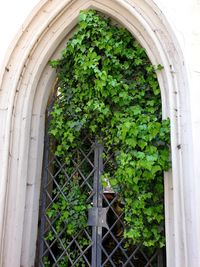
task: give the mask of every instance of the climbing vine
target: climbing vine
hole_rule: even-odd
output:
[[[120,194],[124,209],[124,219],[126,227],[124,234],[128,244],[142,244],[148,247],[164,247],[163,176],[163,172],[169,170],[170,166],[169,148],[170,138],[169,119],[162,120],[160,91],[155,72],[161,71],[161,66],[154,67],[150,62],[144,50],[128,31],[94,10],[80,12],[78,27],[72,38],[68,41],[60,59],[51,61],[50,65],[57,70],[58,83],[57,87],[59,96],[55,102],[53,107],[51,123],[49,132],[56,142],[56,156],[64,158],[65,164],[69,164],[73,157],[72,150],[83,145],[83,134],[87,134],[92,138],[103,144],[107,151],[114,153],[114,158],[112,162],[112,167],[105,172],[102,178],[103,186],[108,180],[114,190]],[[77,218],[84,226],[84,216],[85,208],[83,204],[85,200],[78,188],[73,185],[80,199],[80,208],[75,208],[73,194],[70,190],[69,196],[71,203],[64,203],[61,199],[61,208],[59,202],[48,212],[50,217],[59,209],[65,210],[59,222],[61,227],[63,220],[70,220],[68,235],[77,229]],[[75,210],[77,215],[71,214]]]

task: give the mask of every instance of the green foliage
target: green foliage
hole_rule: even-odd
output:
[[[58,233],[66,226],[67,228],[65,229],[67,236],[71,236],[75,234],[80,230],[85,227],[86,227],[86,220],[87,222],[86,213],[87,208],[86,202],[87,196],[80,191],[79,185],[75,182],[73,181],[65,187],[64,188],[62,194],[59,194],[56,200],[48,210],[46,213],[49,218],[56,218],[55,229]],[[53,239],[53,233],[49,231],[47,238],[49,240]]]
[[[67,43],[66,47],[62,52],[61,59],[50,61],[51,66],[56,69],[59,82],[58,92],[59,96],[53,107],[50,134],[56,139],[56,155],[64,158],[65,162],[70,162],[72,155],[70,151],[82,145],[82,134],[86,133],[102,142],[106,149],[115,152],[113,168],[104,173],[104,177],[109,177],[110,183],[121,196],[124,204],[126,230],[124,234],[130,244],[142,243],[148,247],[162,247],[164,243],[164,235],[163,224],[164,220],[163,201],[163,171],[167,171],[170,167],[169,147],[170,137],[169,119],[162,121],[160,91],[155,72],[163,69],[160,65],[156,68],[151,64],[144,50],[126,29],[120,27],[93,10],[81,12],[77,31]],[[56,227],[62,227],[62,220],[69,220],[68,234],[73,234],[77,226],[74,222],[77,218],[81,218],[79,227],[84,226],[84,214],[85,208],[84,204],[79,205],[80,210],[76,210],[76,206],[70,190],[67,203],[61,198],[48,213],[49,218],[56,211],[58,205],[62,215]],[[86,200],[81,194],[77,194],[81,203]],[[73,188],[77,192],[78,188]],[[73,219],[73,225],[70,224]]]
[[[83,193],[79,185],[77,180],[73,179],[62,190],[62,195],[57,187],[52,194],[57,195],[56,199],[46,212],[47,217],[53,224],[54,228],[46,233],[45,240],[49,242],[56,244],[56,250],[63,251],[63,246],[68,249],[66,250],[71,259],[75,260],[79,255],[79,251],[75,247],[71,247],[67,248],[67,245],[71,242],[72,238],[71,237],[76,235],[82,231],[87,225],[87,210],[90,206],[86,204],[87,197],[86,193]],[[83,248],[89,244],[89,241],[81,235],[78,235],[77,240],[79,243],[79,247]],[[68,266],[69,262],[68,257],[65,254],[59,261],[59,266],[64,267]],[[53,266],[47,255],[43,258],[44,266],[47,267]],[[81,258],[75,266],[86,266],[84,261]],[[58,175],[59,187],[63,187],[62,175]],[[59,237],[60,242],[55,243],[57,235],[61,235]]]

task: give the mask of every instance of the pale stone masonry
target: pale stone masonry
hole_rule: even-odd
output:
[[[0,29],[5,26],[8,31],[5,38],[1,38],[3,48],[0,52],[1,67],[0,72],[0,267],[30,267],[34,265],[37,230],[39,198],[42,165],[45,110],[50,90],[55,78],[55,72],[47,65],[49,58],[58,57],[71,30],[75,27],[80,9],[92,8],[102,11],[114,18],[127,28],[138,40],[146,50],[149,57],[153,64],[160,64],[165,67],[158,75],[162,96],[163,116],[171,118],[171,138],[172,172],[165,175],[165,195],[167,254],[167,267],[200,267],[200,166],[199,162],[200,146],[200,0],[171,0],[167,1],[163,0],[41,0],[29,15],[23,13],[23,4],[26,0],[19,0],[15,12],[21,14],[26,20],[21,28],[19,17],[13,17],[8,21],[0,20]],[[5,49],[9,44],[12,33],[14,39],[3,60]],[[29,0],[29,5],[26,5],[27,9],[34,7],[36,0]],[[4,3],[1,2],[0,9],[4,11]],[[14,28],[19,29],[15,38]],[[10,4],[10,10],[13,2],[9,0]]]

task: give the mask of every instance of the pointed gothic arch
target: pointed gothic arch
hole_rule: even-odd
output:
[[[42,162],[44,129],[45,121],[45,111],[50,90],[55,78],[55,72],[48,65],[48,59],[57,56],[67,37],[76,24],[80,9],[94,8],[112,17],[129,30],[145,49],[152,63],[164,65],[164,69],[158,76],[162,97],[163,116],[171,118],[171,130],[172,174],[165,174],[165,194],[167,257],[168,266],[188,266],[192,255],[188,242],[189,225],[186,220],[186,215],[190,217],[190,195],[187,177],[192,177],[192,167],[186,165],[191,159],[190,147],[183,144],[189,144],[190,132],[180,130],[186,125],[189,130],[190,120],[190,111],[188,101],[187,80],[183,57],[176,38],[162,13],[152,0],[72,0],[43,0],[35,9],[14,43],[5,63],[5,71],[2,75],[0,91],[0,109],[1,115],[0,126],[2,130],[0,134],[0,145],[2,153],[0,173],[1,177],[0,186],[0,209],[2,213],[0,217],[0,263],[1,267],[20,266],[26,267],[34,265],[35,247],[37,232],[38,209]]]

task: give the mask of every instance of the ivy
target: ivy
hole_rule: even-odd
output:
[[[64,245],[67,252],[67,256],[65,253],[59,260],[59,266],[64,267],[69,266],[69,261],[68,256],[70,255],[71,260],[75,260],[79,255],[79,251],[73,246],[67,247],[67,244],[72,243],[72,236],[76,236],[82,229],[86,228],[87,224],[87,211],[90,206],[87,202],[87,194],[82,192],[82,190],[79,186],[78,181],[74,177],[65,187],[64,184],[64,178],[60,173],[59,178],[59,186],[65,189],[62,189],[62,194],[59,194],[59,190],[57,187],[52,193],[56,195],[56,199],[51,206],[47,209],[46,214],[49,221],[53,222],[53,230],[48,231],[45,236],[45,240],[49,242],[54,243],[54,248],[51,249],[56,251],[55,256],[59,257],[58,251],[63,251],[63,247]],[[89,240],[81,235],[78,235],[76,239],[79,243],[79,246],[82,248],[89,245]],[[48,256],[43,257],[44,266],[49,267],[53,264]],[[86,266],[84,260],[81,258],[75,266]],[[59,235],[59,242],[56,242],[56,237],[57,239]]]
[[[71,236],[75,234],[81,229],[85,227],[86,227],[86,211],[89,205],[85,205],[87,198],[87,196],[81,192],[81,191],[78,184],[72,181],[68,186],[64,188],[63,192],[58,197],[51,207],[52,208],[47,211],[47,215],[50,219],[54,217],[58,217],[56,224],[55,230],[59,233],[65,226],[66,225],[67,226],[66,231],[67,236]],[[49,231],[47,239],[49,240],[53,240],[53,233]],[[73,218],[73,221],[70,219]]]
[[[51,124],[49,132],[56,142],[56,155],[63,158],[67,165],[71,160],[73,150],[83,145],[82,134],[86,134],[102,143],[107,150],[114,152],[114,158],[110,169],[102,176],[102,184],[107,178],[115,191],[121,195],[121,200],[124,205],[124,219],[126,227],[124,234],[127,240],[127,244],[142,244],[148,247],[164,247],[164,222],[163,199],[163,172],[170,169],[170,153],[169,149],[170,137],[169,119],[162,120],[160,91],[156,75],[162,68],[160,65],[156,68],[151,64],[145,51],[127,30],[119,26],[108,18],[93,10],[80,11],[78,28],[63,51],[60,59],[51,61],[50,65],[57,70],[58,84],[58,97],[53,107]],[[62,227],[63,221],[69,220],[68,235],[73,234],[77,229],[77,218],[81,227],[85,224],[84,214],[86,209],[85,198],[76,186],[72,186],[72,190],[69,192],[67,202],[63,199],[59,199],[48,213],[49,218],[59,210],[62,213],[57,227]],[[79,207],[75,203],[75,195],[79,197]]]

